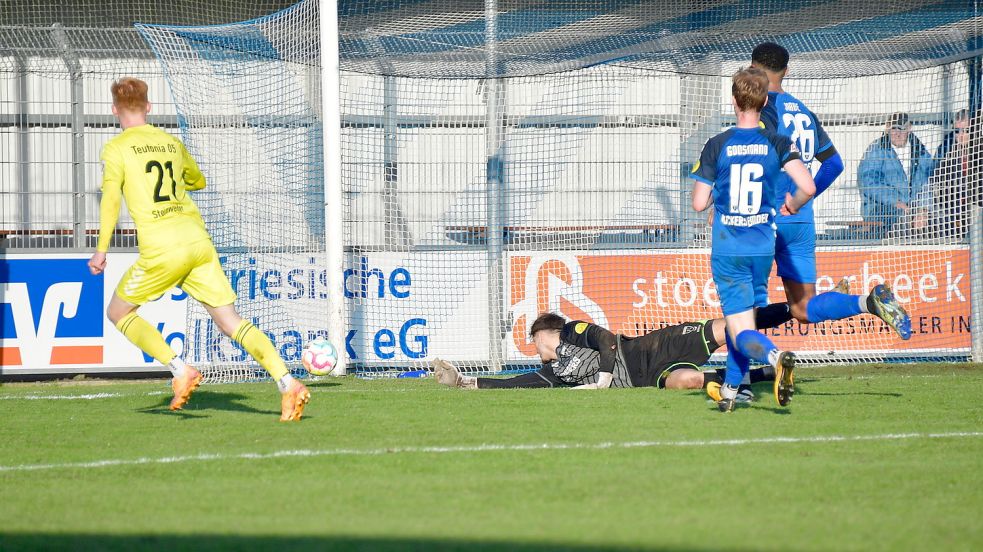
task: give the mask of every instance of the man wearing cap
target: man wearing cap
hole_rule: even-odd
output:
[[[921,192],[927,183],[933,167],[932,156],[919,139],[912,133],[910,119],[907,113],[895,113],[889,118],[885,133],[868,147],[860,163],[858,171],[858,182],[862,198],[862,216],[865,221],[876,223],[868,237],[879,239],[887,236],[890,231],[898,229],[898,224],[907,219],[915,201],[922,196]]]

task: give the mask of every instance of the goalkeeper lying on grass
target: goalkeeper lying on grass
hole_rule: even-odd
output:
[[[617,335],[602,327],[585,322],[570,321],[550,312],[539,316],[531,326],[530,334],[544,366],[539,371],[505,379],[463,376],[451,363],[438,359],[433,362],[435,376],[441,384],[469,389],[570,387],[576,389],[599,389],[611,387],[656,387],[670,389],[698,389],[722,382],[724,369],[703,371],[699,369],[724,342],[725,323],[722,318],[706,321],[686,323],[668,327],[634,338]],[[751,370],[751,382],[774,381],[774,367]],[[754,400],[749,388],[741,395],[745,401]]]

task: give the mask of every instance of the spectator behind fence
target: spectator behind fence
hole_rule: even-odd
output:
[[[873,224],[866,237],[877,239],[887,236],[889,232],[900,230],[899,223],[907,222],[909,212],[916,198],[924,197],[922,191],[929,179],[933,166],[932,156],[912,131],[909,116],[905,113],[895,113],[889,118],[885,133],[868,147],[860,163],[858,171],[858,182],[862,198],[862,214],[865,221]]]
[[[962,109],[955,114],[953,122],[953,128],[946,132],[937,150],[934,158],[936,165],[942,160],[947,157],[956,141],[961,128],[966,129],[969,123],[969,111],[966,109]]]
[[[970,122],[968,116],[957,116],[952,133],[954,137],[953,142],[946,156],[936,160],[936,166],[928,184],[922,192],[922,196],[916,201],[917,207],[912,226],[917,234],[925,237],[952,240],[959,240],[964,238],[971,222],[972,204],[979,200],[979,181],[970,177]]]

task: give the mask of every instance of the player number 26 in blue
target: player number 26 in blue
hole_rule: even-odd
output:
[[[808,164],[814,158],[815,142],[815,130],[811,128],[812,124],[812,119],[807,115],[803,113],[792,114],[786,113],[783,117],[783,122],[786,128],[793,128],[791,139],[799,148],[801,157],[803,162]]]
[[[759,163],[731,164],[730,187],[730,212],[745,215],[759,214],[762,200],[763,184],[760,180],[764,175],[764,167]]]

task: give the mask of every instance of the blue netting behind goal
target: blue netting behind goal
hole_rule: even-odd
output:
[[[547,2],[500,2],[493,22],[486,16],[484,1],[389,2],[353,1],[340,3],[341,53],[346,69],[367,72],[391,71],[396,74],[455,78],[529,75],[577,69],[600,63],[616,63],[654,69],[704,74],[721,61],[745,61],[747,51],[766,39],[784,44],[799,62],[799,77],[856,76],[904,71],[970,57],[981,48],[979,9],[974,1],[914,2],[771,1],[767,0],[713,1],[573,1]]]

